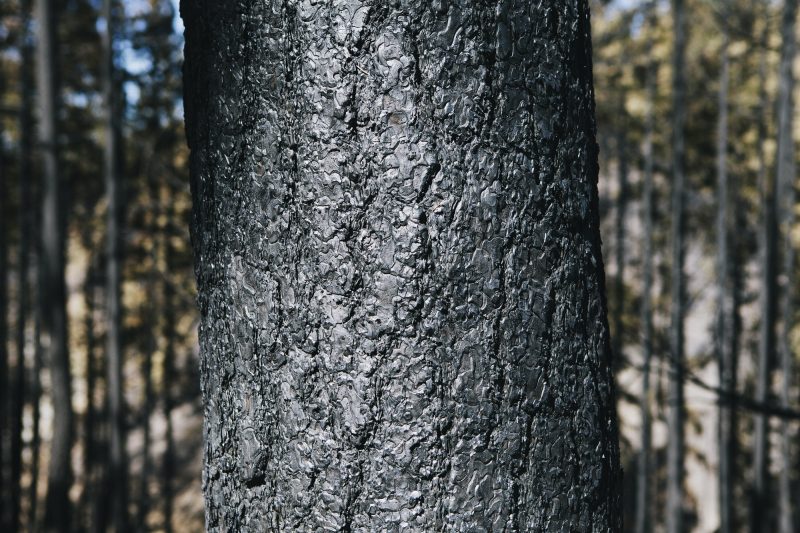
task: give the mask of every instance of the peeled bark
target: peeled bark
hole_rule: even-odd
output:
[[[185,1],[181,6],[186,28],[185,98],[194,203],[192,229],[201,316],[201,369],[205,414],[205,491],[207,528],[213,531],[378,530],[406,527],[421,530],[620,531],[620,476],[597,203],[597,165],[588,6],[586,0],[504,1],[492,6],[459,1],[315,4],[287,2],[280,6],[251,1],[238,2]]]
[[[70,367],[67,344],[66,294],[64,275],[64,212],[61,199],[61,181],[59,164],[58,129],[57,37],[53,0],[37,0],[38,58],[37,90],[39,98],[39,141],[43,163],[42,234],[42,254],[40,259],[42,298],[42,334],[50,371],[53,412],[53,434],[51,443],[44,527],[45,531],[69,531],[71,526],[69,492],[72,479],[70,456],[72,441],[72,421]]]
[[[114,40],[114,25],[113,0],[103,0],[103,13],[106,23],[103,39],[104,47],[104,62],[103,77],[106,112],[105,183],[108,204],[107,221],[107,254],[106,271],[107,313],[108,319],[106,355],[107,359],[107,387],[110,442],[109,446],[108,485],[111,520],[116,533],[124,533],[128,527],[127,504],[127,464],[125,448],[125,412],[122,375],[123,357],[121,338],[121,310],[120,293],[122,254],[120,225],[122,220],[120,150],[120,109],[116,87],[113,44]]]
[[[667,447],[667,484],[666,527],[667,533],[683,533],[684,465],[685,454],[684,431],[685,416],[684,393],[684,275],[683,266],[684,258],[685,144],[684,134],[685,122],[685,84],[686,13],[683,0],[672,0],[674,27],[672,106],[673,147],[671,233],[672,246],[671,291],[670,362],[667,420],[669,439]]]

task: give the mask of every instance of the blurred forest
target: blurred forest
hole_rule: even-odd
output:
[[[168,0],[7,0],[0,2],[0,312],[0,531],[202,531],[202,418],[198,370],[195,297],[188,228],[190,201],[181,91],[182,29],[175,2]],[[800,403],[796,360],[800,339],[796,323],[796,143],[795,98],[797,0],[592,1],[601,198],[609,312],[616,356],[622,455],[625,469],[626,531],[787,532],[798,530],[800,453],[797,437]]]

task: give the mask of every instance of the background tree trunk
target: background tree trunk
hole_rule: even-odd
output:
[[[21,25],[19,40],[21,59],[19,76],[20,106],[18,117],[20,138],[19,145],[19,170],[20,198],[19,219],[20,229],[18,282],[19,286],[18,305],[17,362],[15,382],[14,419],[11,465],[11,477],[8,484],[11,497],[11,531],[18,531],[21,527],[22,474],[23,460],[22,453],[23,413],[27,395],[26,390],[26,381],[28,377],[26,365],[26,348],[30,346],[27,328],[31,320],[30,277],[30,259],[34,220],[34,209],[31,185],[34,179],[32,160],[32,150],[33,144],[31,95],[33,88],[32,74],[33,54],[30,31],[31,5],[30,0],[23,0],[20,5]]]
[[[64,211],[61,199],[61,179],[59,174],[58,137],[58,107],[57,54],[55,16],[52,0],[37,0],[38,58],[37,92],[39,97],[39,139],[43,162],[42,255],[40,260],[42,297],[42,329],[50,370],[51,392],[53,407],[53,434],[51,443],[44,531],[69,531],[71,526],[69,497],[68,493],[71,482],[70,455],[72,440],[72,421],[70,368],[67,344],[66,296],[64,274]]]
[[[206,519],[208,530],[294,530],[300,527],[351,531],[407,525],[424,530],[479,529],[617,531],[621,528],[620,478],[596,191],[597,169],[588,8],[585,0],[505,1],[495,5],[404,0],[393,4],[351,4],[339,7],[288,3],[281,9],[259,2],[182,2],[186,33],[186,111],[194,198],[193,235],[201,312],[202,381],[205,403],[205,472]]]
[[[720,387],[730,398],[735,394],[736,380],[735,361],[737,345],[735,330],[734,293],[736,289],[733,282],[733,257],[729,249],[729,238],[730,224],[729,207],[731,202],[727,162],[728,141],[729,35],[728,25],[730,20],[726,3],[721,6],[721,28],[723,40],[720,52],[721,71],[719,80],[717,144],[717,218],[716,222],[717,254],[717,318],[715,338]],[[720,403],[718,426],[718,448],[719,452],[718,483],[720,510],[720,533],[731,533],[733,529],[733,501],[735,458],[735,410],[728,400]]]
[[[783,254],[783,286],[781,292],[781,325],[779,346],[782,377],[780,400],[784,408],[792,404],[790,393],[794,379],[793,368],[793,353],[791,343],[791,330],[795,323],[793,301],[795,257],[792,233],[795,220],[795,173],[796,169],[793,125],[794,103],[793,93],[794,89],[793,67],[796,57],[796,34],[797,0],[786,0],[781,32],[783,41],[780,70],[778,104],[778,135],[777,182],[780,189],[781,206],[779,210],[781,229],[784,237]],[[793,510],[795,502],[792,496],[793,468],[792,453],[793,429],[786,420],[782,420],[780,438],[779,512],[778,529],[779,533],[792,533],[795,529]]]
[[[764,1],[762,5],[764,27],[761,39],[761,58],[759,68],[760,87],[759,92],[758,131],[759,186],[761,193],[762,216],[759,237],[759,249],[761,268],[761,287],[759,300],[760,318],[759,344],[755,398],[757,402],[764,403],[768,401],[772,367],[775,356],[775,325],[776,315],[775,250],[777,229],[775,210],[774,179],[767,168],[765,149],[767,134],[766,119],[768,111],[768,106],[766,89],[768,37],[769,33],[768,2]],[[763,525],[763,513],[766,509],[765,492],[767,488],[768,472],[768,454],[769,442],[767,437],[768,419],[764,414],[757,413],[754,418],[753,439],[753,476],[750,499],[750,533],[759,533]]]
[[[684,395],[684,281],[683,262],[684,258],[685,148],[684,138],[685,120],[685,74],[686,14],[683,0],[672,0],[674,28],[672,115],[673,119],[672,217],[671,228],[672,251],[671,284],[670,364],[667,419],[669,434],[667,449],[667,489],[666,522],[667,533],[683,533],[684,431],[685,416]]]
[[[652,298],[653,272],[654,194],[653,178],[654,168],[654,153],[655,109],[657,94],[657,74],[658,66],[654,57],[649,57],[646,76],[647,112],[645,128],[644,157],[642,225],[644,229],[642,249],[642,291],[641,304],[642,358],[642,388],[640,401],[641,423],[641,448],[639,454],[637,468],[635,533],[649,533],[651,529],[651,448],[652,420],[651,411],[652,396],[650,384],[653,349],[653,313]],[[654,15],[655,1],[648,8],[648,23],[655,26],[656,22]],[[652,50],[652,41],[647,50]]]
[[[114,63],[114,36],[115,18],[113,0],[104,0],[103,6],[106,25],[103,35],[104,51],[104,68],[102,73],[106,107],[105,184],[108,204],[107,219],[107,258],[106,269],[107,313],[107,386],[110,441],[108,479],[111,520],[116,533],[125,533],[128,527],[127,506],[127,464],[125,446],[125,422],[124,387],[122,375],[123,357],[121,334],[121,314],[120,287],[122,255],[120,225],[122,220],[120,194],[121,190],[120,139],[120,110]]]

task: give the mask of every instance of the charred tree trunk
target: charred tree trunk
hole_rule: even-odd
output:
[[[105,185],[108,204],[107,219],[107,248],[106,281],[108,326],[107,331],[107,389],[110,443],[110,460],[107,477],[111,518],[115,533],[125,533],[128,527],[127,504],[127,463],[125,449],[125,412],[122,375],[123,355],[121,336],[121,313],[120,290],[122,258],[121,233],[122,207],[120,199],[121,179],[120,150],[120,108],[114,66],[114,36],[115,18],[112,0],[103,0],[103,13],[106,23],[103,39],[104,47],[104,60],[103,79],[106,109]]]
[[[644,228],[644,237],[642,247],[642,297],[641,301],[642,355],[642,389],[640,401],[641,423],[641,446],[637,468],[635,533],[649,533],[651,529],[651,437],[652,433],[651,400],[651,367],[653,351],[653,308],[652,304],[653,264],[654,200],[653,193],[655,112],[657,93],[657,63],[652,56],[648,60],[648,69],[646,81],[647,100],[648,104],[645,129],[644,158],[642,227]],[[649,21],[655,27],[655,2],[649,8]],[[653,49],[651,40],[647,50]]]
[[[613,384],[598,223],[597,168],[588,3],[584,0],[505,1],[492,5],[463,2],[401,1],[333,6],[287,2],[282,9],[259,2],[182,2],[186,31],[185,97],[194,202],[192,227],[201,314],[202,381],[205,405],[205,471],[206,522],[209,530],[392,529],[404,523],[418,530],[619,531],[622,513]]]
[[[764,25],[761,40],[761,54],[759,70],[759,119],[758,128],[759,186],[761,193],[762,216],[759,237],[759,258],[761,265],[761,285],[759,305],[760,311],[760,324],[756,387],[756,402],[768,403],[772,367],[775,356],[776,289],[776,251],[777,229],[775,210],[774,177],[768,172],[766,160],[765,147],[767,136],[766,120],[768,109],[766,88],[767,72],[767,57],[769,26],[768,2],[764,1],[761,3]],[[768,418],[762,413],[754,416],[753,441],[753,479],[750,497],[750,533],[757,533],[762,530],[767,502],[766,494],[768,481]]]
[[[684,131],[685,125],[685,71],[686,17],[684,0],[672,0],[674,26],[673,75],[672,93],[673,146],[671,235],[672,245],[671,289],[670,359],[667,424],[669,429],[669,439],[667,447],[667,488],[666,525],[667,533],[683,533],[684,466],[684,434],[685,412],[683,387],[684,373],[684,231],[685,171],[684,167],[685,147]]]
[[[794,284],[795,254],[792,236],[795,220],[795,152],[793,128],[794,100],[794,85],[793,67],[796,57],[796,36],[797,0],[785,0],[781,32],[783,41],[781,55],[778,102],[778,130],[777,183],[780,188],[780,224],[783,236],[783,261],[781,299],[781,324],[779,348],[782,379],[782,385],[780,393],[781,405],[788,408],[791,403],[790,391],[792,385],[794,368],[791,341],[791,331],[794,324]],[[792,455],[793,429],[786,420],[781,420],[780,457],[778,532],[783,533],[795,532],[795,525],[793,507],[796,502],[792,497],[793,470]]]
[[[67,344],[67,330],[64,244],[65,232],[63,225],[66,219],[61,199],[61,181],[59,165],[58,128],[57,36],[53,0],[37,0],[38,58],[38,89],[40,117],[39,122],[39,139],[43,163],[42,234],[41,278],[42,298],[42,325],[51,378],[51,394],[53,406],[53,436],[51,442],[44,530],[67,532],[71,526],[69,492],[71,483],[70,454],[72,442],[72,421],[70,367]]]

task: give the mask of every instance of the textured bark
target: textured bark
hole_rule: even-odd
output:
[[[736,377],[736,361],[738,346],[738,337],[736,333],[735,298],[736,287],[734,282],[733,259],[729,244],[731,196],[727,164],[728,139],[729,37],[728,26],[728,6],[724,3],[721,7],[723,40],[720,52],[721,71],[719,81],[717,147],[717,205],[716,229],[717,249],[717,287],[716,350],[720,387],[731,398],[735,397]],[[718,483],[720,510],[720,533],[730,533],[734,530],[733,519],[733,494],[735,475],[735,405],[729,402],[721,402],[719,407],[718,432]]]
[[[597,206],[597,169],[588,6],[586,0],[504,1],[490,5],[464,1],[245,2],[185,1],[181,6],[186,28],[185,98],[194,203],[192,228],[201,315],[201,367],[205,412],[205,492],[207,529],[214,531],[396,531],[619,531],[621,518],[617,435]]]
[[[672,243],[671,289],[670,364],[667,416],[669,435],[667,449],[667,486],[666,527],[667,533],[683,533],[684,466],[684,425],[685,421],[684,390],[684,276],[683,267],[684,257],[685,147],[684,131],[685,125],[685,70],[686,16],[684,0],[672,0],[674,27],[673,73],[672,94],[672,120],[673,136],[671,237]]]
[[[102,75],[106,108],[105,185],[108,204],[107,219],[107,255],[106,268],[107,318],[108,322],[106,354],[107,360],[107,388],[110,443],[108,473],[107,477],[111,518],[115,533],[124,533],[128,529],[127,502],[127,463],[125,449],[125,412],[122,375],[123,359],[121,336],[121,310],[120,293],[122,253],[120,224],[122,220],[120,146],[120,107],[116,81],[113,51],[115,18],[112,0],[103,0],[103,14],[106,24],[103,34],[104,55]]]
[[[647,111],[645,128],[644,155],[642,226],[644,230],[642,248],[642,293],[640,310],[642,339],[642,390],[640,400],[641,424],[641,440],[637,468],[635,533],[649,533],[651,529],[651,443],[652,439],[651,394],[651,367],[653,351],[653,320],[652,289],[654,268],[653,261],[654,206],[653,189],[654,157],[655,107],[657,95],[657,72],[658,66],[654,58],[650,56],[646,81],[647,101]],[[648,7],[649,22],[655,27],[657,23],[655,15],[655,2]],[[650,38],[648,50],[652,50],[652,38]]]
[[[794,376],[793,353],[791,343],[791,330],[794,325],[795,252],[791,234],[795,224],[795,173],[796,169],[793,127],[794,101],[794,85],[793,66],[796,59],[796,36],[797,0],[785,0],[781,32],[782,43],[778,103],[778,132],[777,183],[780,188],[780,224],[783,237],[783,261],[781,299],[781,323],[779,347],[782,381],[780,395],[782,407],[789,407],[792,402],[790,392]],[[785,419],[781,421],[778,532],[791,533],[795,531],[792,490],[794,465],[792,461],[794,430]]]
[[[44,527],[45,531],[70,531],[70,505],[68,493],[72,479],[70,464],[70,455],[72,440],[72,420],[70,370],[67,342],[67,325],[64,271],[64,217],[61,196],[57,121],[58,115],[57,49],[54,4],[52,0],[37,0],[38,59],[37,70],[37,91],[39,98],[39,141],[43,163],[42,232],[42,253],[40,261],[42,297],[42,333],[50,370],[51,394],[53,409],[53,434],[51,442]]]
[[[759,70],[759,115],[758,130],[759,186],[761,194],[762,215],[759,236],[760,286],[759,309],[760,323],[756,386],[756,401],[763,404],[768,402],[773,361],[775,357],[776,287],[775,273],[777,229],[775,211],[774,177],[768,172],[765,153],[766,131],[766,120],[768,109],[766,88],[767,70],[767,50],[769,30],[767,1],[763,0],[760,6],[764,22],[760,45],[762,49]],[[768,477],[768,454],[769,442],[767,437],[768,417],[764,414],[757,414],[754,419],[753,436],[753,477],[750,498],[750,533],[759,533],[762,528],[767,502],[766,494]]]

